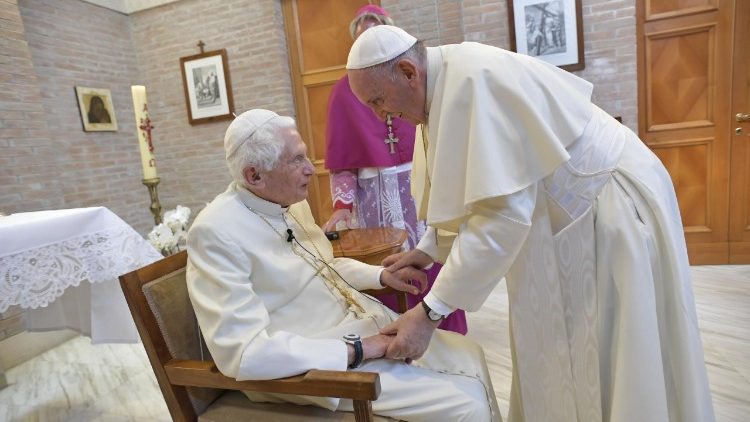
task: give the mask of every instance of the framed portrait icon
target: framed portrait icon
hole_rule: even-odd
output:
[[[508,0],[508,10],[511,45],[511,50],[523,54],[536,57],[569,71],[580,70],[585,68],[582,20],[582,0]]]
[[[118,131],[117,122],[111,95],[110,90],[106,89],[75,86],[75,90],[83,128],[85,132],[98,131]]]
[[[180,58],[184,92],[189,121],[191,125],[206,123],[232,118],[234,108],[226,50],[222,49]]]

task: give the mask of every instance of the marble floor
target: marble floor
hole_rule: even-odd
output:
[[[0,391],[0,421],[170,421],[169,414],[141,345],[124,345],[120,344],[92,345],[88,338],[79,336],[5,372],[10,386]],[[750,266],[693,266],[695,296],[717,422],[744,422],[750,420]],[[507,416],[511,365],[507,327],[508,309],[504,283],[500,283],[481,311],[469,315],[470,335],[485,347],[495,389],[503,415]]]

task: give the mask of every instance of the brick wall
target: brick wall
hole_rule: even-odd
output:
[[[60,207],[63,203],[62,194],[56,171],[58,149],[56,144],[50,138],[47,121],[48,116],[45,111],[26,36],[19,8],[15,0],[0,0],[0,95],[0,174],[0,212],[9,213],[30,209],[40,209]]]
[[[137,48],[139,83],[146,86],[152,118],[156,127],[154,134],[155,152],[161,179],[159,190],[162,206],[172,208],[178,204],[188,206],[195,212],[227,187],[230,179],[224,159],[223,136],[229,121],[191,126],[188,121],[179,58],[199,53],[197,44],[200,39],[206,44],[205,50],[210,51],[224,48],[227,52],[235,110],[239,113],[252,108],[267,108],[283,114],[294,115],[294,109],[281,7],[279,0],[184,0],[131,15],[134,44]]]
[[[102,205],[110,209],[130,224],[142,231],[147,227],[148,218],[146,190],[139,181],[139,154],[136,139],[131,129],[134,120],[129,86],[137,78],[136,59],[130,36],[130,22],[127,16],[95,5],[75,0],[21,0],[19,5],[45,111],[46,119],[56,154],[55,179],[59,180],[64,208],[83,207]],[[74,86],[103,88],[111,91],[114,111],[120,129],[116,132],[83,132]]]

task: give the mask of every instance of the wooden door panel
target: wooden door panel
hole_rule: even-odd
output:
[[[639,128],[639,135],[664,163],[673,180],[682,217],[691,263],[727,263],[729,247],[728,237],[729,183],[729,142],[726,127],[729,117],[729,99],[731,67],[726,65],[731,61],[731,28],[733,0],[648,0],[636,3],[638,44]]]
[[[320,172],[316,172],[315,177],[320,190],[320,195],[314,198],[317,203],[317,208],[321,217],[321,221],[318,223],[321,225],[327,221],[333,211],[332,206],[332,202],[330,198],[330,176],[328,171],[321,171]]]
[[[750,263],[750,122],[737,122],[736,116],[738,113],[750,115],[750,53],[747,46],[750,35],[750,2],[743,0],[736,1],[734,44],[733,54],[732,103],[730,115],[731,121],[729,126],[731,143],[731,162],[729,236],[730,241],[729,256],[729,263],[746,264]],[[734,131],[738,128],[742,131],[738,134]]]
[[[665,31],[648,35],[646,43],[647,82],[648,130],[653,131],[678,129],[688,127],[704,126],[712,124],[713,87],[711,83],[714,73],[712,55],[715,42],[713,25],[684,30]]]
[[[354,0],[282,0],[282,7],[292,80],[297,124],[315,168],[315,175],[311,180],[308,197],[312,212],[318,224],[322,224],[329,218],[332,209],[328,173],[324,166],[325,158],[325,133],[327,122],[327,105],[332,85],[345,74],[345,63],[353,41],[348,31],[349,24],[357,9],[366,4],[379,4],[379,1]]]
[[[313,149],[316,159],[320,159],[322,166],[326,153],[326,145],[327,109],[328,101],[333,85],[336,81],[331,81],[327,83],[307,88],[307,95],[309,107]]]
[[[660,158],[671,175],[677,196],[683,223],[686,232],[697,233],[706,233],[711,231],[712,220],[708,185],[710,163],[706,159],[712,154],[708,151],[711,147],[711,139],[699,139],[689,141],[657,144],[652,147],[655,154]]]
[[[301,40],[302,65],[301,69],[304,73],[319,69],[340,66],[346,63],[349,50],[352,44],[352,40],[348,29],[348,25],[355,13],[367,1],[355,0],[305,0],[296,2]]]
[[[715,9],[717,0],[646,0],[646,14],[648,20],[672,17],[698,12],[711,10]]]

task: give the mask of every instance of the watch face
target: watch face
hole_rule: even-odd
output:
[[[360,341],[361,339],[361,337],[357,334],[347,334],[343,336],[343,337],[346,342],[353,342]]]
[[[438,321],[438,320],[442,319],[442,315],[441,315],[436,312],[431,310],[428,315],[428,318],[433,321]]]

